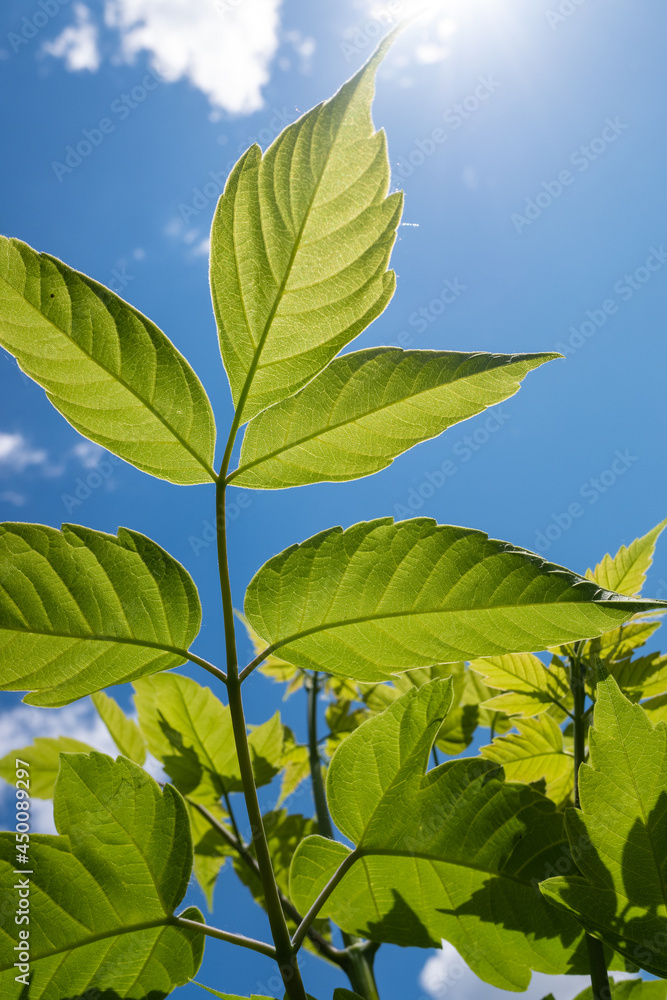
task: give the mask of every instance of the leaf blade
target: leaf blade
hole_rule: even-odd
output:
[[[73,525],[64,525],[61,531],[41,525],[6,523],[0,526],[0,665],[3,677],[0,690],[27,690],[26,703],[45,706],[64,705],[94,691],[151,672],[166,670],[186,661],[188,649],[200,629],[201,609],[196,588],[184,568],[148,537],[121,527],[116,536]]]
[[[579,637],[604,632],[639,609],[660,606],[660,602],[641,602],[608,594],[585,580],[532,554],[469,529],[438,525],[428,518],[395,523],[388,519],[359,523],[344,531],[339,528],[329,529],[269,560],[256,574],[246,591],[245,614],[252,627],[282,659],[299,666],[365,681],[386,680],[392,672],[481,656],[546,648],[556,635]]]
[[[215,481],[216,474],[212,466],[215,442],[215,428],[211,407],[203,387],[184,358],[153,323],[111,291],[50,255],[40,254],[17,239],[0,238],[0,344],[16,357],[22,370],[44,388],[50,401],[79,432],[147,473],[182,485]]]
[[[258,146],[251,147],[232,171],[216,211],[211,232],[211,288],[223,359],[240,421],[246,421],[271,404],[296,392],[383,311],[394,290],[394,274],[386,270],[401,210],[400,195],[387,195],[390,177],[384,132],[374,133],[370,111],[376,69],[395,33],[390,33],[367,64],[331,100],[317,106],[284,131],[263,156]]]
[[[447,428],[516,393],[524,375],[556,355],[497,355],[373,348],[340,356],[298,393],[266,409],[247,425],[237,469],[227,479],[247,488],[277,489],[325,481],[344,481],[367,476],[390,465],[395,457],[420,442],[438,435]]]

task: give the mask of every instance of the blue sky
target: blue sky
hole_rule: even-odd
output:
[[[393,257],[399,285],[390,307],[354,344],[508,353],[558,350],[567,355],[530,375],[516,398],[414,450],[377,476],[347,484],[321,485],[273,493],[242,492],[229,539],[235,601],[240,607],[246,582],[269,555],[326,527],[387,515],[427,515],[443,523],[467,525],[542,553],[579,572],[651,528],[667,514],[664,314],[667,301],[667,189],[664,182],[667,8],[657,0],[455,0],[437,5],[399,40],[379,73],[375,121],[387,130],[394,185],[406,192],[405,213]],[[190,0],[11,1],[0,12],[0,123],[5,142],[0,190],[0,231],[47,251],[113,288],[159,324],[198,371],[214,405],[221,437],[232,412],[219,354],[207,283],[207,236],[216,199],[232,164],[253,140],[265,147],[285,124],[333,92],[367,57],[384,25],[414,9],[410,1]],[[194,651],[213,661],[221,658],[221,630],[214,547],[205,541],[214,516],[212,487],[180,488],[153,479],[84,442],[3,351],[0,355],[0,519],[58,524],[70,520],[111,532],[122,524],[149,534],[186,565],[200,587],[206,620]],[[106,748],[86,704],[58,712],[20,708],[18,695],[0,696],[1,752],[65,727]],[[269,992],[270,962],[210,942],[200,978],[226,990]],[[383,999],[430,996],[417,981],[428,954],[385,947],[379,954],[378,977]],[[217,892],[217,919],[225,927],[257,935],[257,912],[231,874],[223,874]],[[257,675],[246,687],[249,721],[260,722],[275,710],[276,689]],[[327,997],[341,977],[311,958],[304,971],[314,996]],[[645,594],[667,598],[667,548],[661,544]],[[467,973],[447,992],[457,1000],[487,995]],[[297,696],[284,708],[286,721],[303,734],[305,706]],[[535,1000],[553,988],[540,981],[530,988]],[[176,995],[200,996],[194,986]]]

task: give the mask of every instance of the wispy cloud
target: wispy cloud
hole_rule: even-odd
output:
[[[0,494],[0,501],[12,504],[13,506],[20,507],[26,503],[27,498],[22,494],[12,491],[5,491]]]
[[[76,444],[72,449],[72,454],[80,463],[85,469],[92,469],[97,467],[106,453],[105,449],[95,443],[84,440]]]
[[[20,472],[30,465],[43,465],[47,462],[48,456],[46,451],[41,449],[32,449],[23,435],[19,433],[10,433],[0,432],[0,469],[4,468],[14,471]]]
[[[67,70],[76,71],[86,70],[94,72],[99,68],[101,59],[98,47],[98,30],[91,20],[90,9],[80,2],[74,5],[75,23],[67,27],[54,40],[45,42],[42,47],[42,51],[54,57],[64,59]]]
[[[476,976],[450,943],[444,941],[442,950],[427,960],[420,975],[420,985],[433,1000],[495,1000],[516,1000],[517,993],[503,990],[485,983]],[[527,1000],[539,1000],[551,993],[556,1000],[571,1000],[591,984],[588,976],[566,975],[550,975],[534,972],[529,987],[521,996]],[[614,971],[613,976],[616,980],[633,978],[632,974]]]

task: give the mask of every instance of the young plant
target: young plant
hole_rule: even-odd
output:
[[[274,958],[289,1000],[307,1000],[298,957],[303,946],[341,967],[354,991],[336,989],[335,1000],[377,1000],[372,961],[382,942],[429,948],[447,938],[482,979],[504,989],[523,990],[534,971],[591,974],[595,998],[608,998],[607,969],[631,967],[667,977],[666,829],[667,763],[667,665],[660,653],[634,658],[667,605],[638,596],[661,526],[583,577],[478,531],[418,518],[397,523],[387,518],[326,530],[267,561],[248,586],[243,614],[257,656],[239,667],[225,525],[226,488],[273,489],[373,475],[406,450],[513,394],[526,374],[557,355],[493,355],[377,348],[339,354],[389,304],[395,277],[387,268],[401,212],[401,194],[390,194],[385,134],[372,129],[373,76],[391,38],[337,94],[285,129],[265,154],[251,147],[233,169],[217,208],[211,236],[211,288],[223,359],[235,407],[219,466],[214,462],[215,424],[206,393],[191,367],[153,323],[105,287],[15,239],[0,239],[0,342],[78,431],[153,476],[184,485],[214,483],[225,647],[220,667],[191,651],[202,621],[197,588],[186,570],[152,540],[125,527],[114,536],[79,526],[0,525],[0,657],[2,690],[25,691],[27,704],[59,707],[90,694],[121,754],[115,761],[69,738],[40,739],[0,761],[0,774],[15,784],[18,767],[29,794],[53,800],[58,835],[0,835],[2,906],[0,981],[3,998],[157,1000],[196,977],[207,936]],[[268,915],[271,942],[207,924],[198,908],[179,909],[193,870],[211,906],[216,877],[228,859]],[[307,695],[308,745],[300,745],[277,714],[249,732],[241,693],[257,668]],[[315,819],[279,808],[307,776],[313,784]],[[437,750],[454,757],[470,744],[477,726],[490,726],[492,742],[476,757],[438,763]],[[134,685],[138,727],[102,689],[129,681]],[[210,674],[225,701],[187,677],[168,671],[189,661]],[[257,790],[283,773],[279,807],[262,816]],[[171,783],[161,786],[142,769],[148,750],[162,762]],[[327,697],[327,735],[318,737],[318,697]],[[245,428],[238,467],[229,469],[241,426]],[[23,918],[22,885],[29,886],[29,924]],[[237,794],[242,792],[248,823],[238,817]],[[551,650],[549,668],[534,652]],[[641,979],[622,990],[641,993]]]

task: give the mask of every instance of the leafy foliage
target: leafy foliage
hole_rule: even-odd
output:
[[[580,768],[579,779],[582,809],[567,812],[567,829],[571,844],[583,844],[578,863],[582,874],[549,879],[541,884],[543,894],[562,909],[575,914],[584,927],[649,972],[667,979],[667,854],[664,848],[667,841],[667,727],[663,722],[654,728],[641,707],[628,703],[611,676],[598,683],[593,729],[590,734],[590,763]]]
[[[152,540],[122,527],[115,536],[78,526],[0,525],[0,690],[25,691],[28,704],[57,707],[88,695],[123,756],[115,761],[68,737],[40,738],[0,760],[0,776],[14,784],[19,809],[29,793],[15,785],[17,757],[30,765],[30,795],[53,799],[58,836],[0,835],[0,889],[14,893],[17,857],[30,853],[32,998],[66,1000],[94,989],[108,1000],[160,1000],[197,973],[205,934],[276,959],[289,1000],[308,1000],[296,957],[302,945],[343,970],[355,992],[338,987],[332,1000],[377,1000],[372,963],[381,942],[428,947],[451,941],[479,976],[502,989],[525,990],[533,969],[549,973],[592,971],[595,1000],[606,997],[606,968],[641,967],[666,977],[667,658],[644,647],[658,628],[667,603],[639,598],[664,522],[582,576],[478,531],[418,518],[398,523],[382,519],[326,530],[268,560],[248,585],[243,622],[255,652],[239,673],[224,525],[227,484],[262,490],[354,479],[382,470],[404,451],[515,393],[524,377],[554,354],[499,355],[372,348],[336,356],[386,308],[395,287],[389,260],[402,207],[401,193],[392,194],[385,136],[370,117],[375,72],[394,34],[337,94],[290,125],[265,153],[252,146],[233,169],[216,211],[211,234],[211,293],[235,413],[218,475],[213,468],[215,426],[205,390],[180,354],[153,323],[98,283],[16,240],[0,237],[0,341],[80,433],[155,476],[180,484],[215,483],[227,673],[191,652],[202,619],[197,589],[184,569]],[[273,945],[205,924],[194,907],[176,915],[192,873],[212,909],[216,882],[229,857],[229,865],[267,914]],[[259,726],[247,727],[241,689],[255,668],[307,702],[308,742],[300,742],[276,713]],[[14,966],[18,924],[0,925],[0,987],[9,1000],[26,1000]],[[165,672],[190,660],[226,684],[227,704],[189,677]],[[613,1000],[665,1000],[665,983],[615,983]],[[138,724],[102,689],[133,682]],[[287,808],[305,779],[310,777],[316,816]],[[162,788],[142,768],[150,751],[172,781]],[[476,736],[480,754],[439,764],[439,755],[467,753]],[[228,471],[241,425],[247,424],[237,469]],[[262,785],[277,793],[262,816],[257,791]],[[244,999],[202,987],[223,1000]],[[584,764],[591,712],[590,761]],[[237,823],[239,793],[246,809]]]
[[[289,663],[363,681],[386,680],[395,671],[473,657],[537,649],[574,636],[599,635],[643,609],[641,599],[620,598],[532,554],[473,530],[439,525],[426,517],[397,523],[383,519],[325,531],[269,560],[250,582],[245,598],[245,615],[256,632]]]
[[[48,254],[40,254],[19,240],[0,237],[0,344],[16,357],[23,371],[43,387],[52,403],[79,432],[150,474],[180,484],[202,483],[216,479],[212,466],[215,441],[215,427],[208,397],[195,374],[167,337],[153,323],[111,291]]]
[[[237,485],[254,488],[282,488],[323,481],[344,481],[366,476],[387,467],[398,454],[515,393],[524,374],[558,355],[497,355],[373,348],[345,355],[333,361],[321,374],[297,394],[269,408],[249,423],[244,437],[238,469],[228,477]]]
[[[192,844],[184,801],[170,785],[161,792],[155,781],[133,763],[94,753],[62,755],[54,803],[59,836],[35,835],[31,836],[30,917],[31,992],[45,1000],[56,1000],[84,993],[90,987],[113,990],[115,997],[136,1000],[160,1000],[195,974],[202,958],[203,938],[197,933],[174,925],[173,913],[185,894],[192,865]],[[4,956],[0,969],[0,984],[6,1000],[18,1000],[24,986],[15,979],[14,948],[19,939],[19,925],[11,921],[0,928]],[[0,835],[0,886],[9,893],[18,878],[13,872],[15,851],[14,834]],[[191,907],[181,915],[195,921],[202,920],[200,912]]]
[[[0,524],[0,667],[2,674],[1,690],[30,690],[26,703],[45,706],[63,705],[102,688],[176,666],[187,660],[187,650],[200,629],[201,611],[196,588],[186,571],[155,543],[139,533],[120,527],[117,537],[79,526],[64,525],[61,532],[41,525]]]

